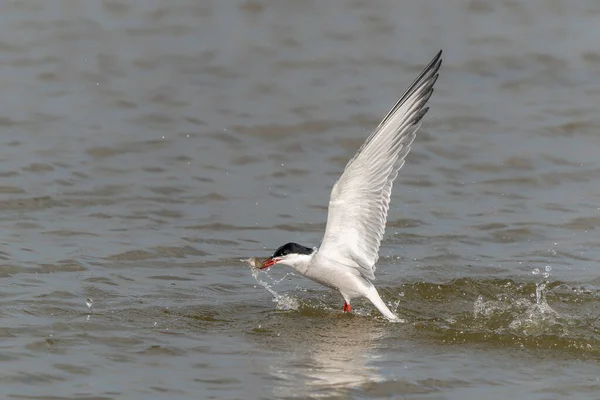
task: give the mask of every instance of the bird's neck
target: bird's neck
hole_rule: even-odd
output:
[[[313,253],[309,255],[300,255],[295,259],[293,264],[289,264],[290,266],[298,272],[304,275],[305,275],[312,261],[315,254],[316,253]]]

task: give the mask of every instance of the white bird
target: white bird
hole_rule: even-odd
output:
[[[428,109],[426,104],[432,94],[442,60],[440,51],[419,75],[371,134],[346,166],[343,173],[332,189],[329,204],[327,225],[320,248],[310,248],[294,243],[287,243],[276,250],[273,255],[264,261],[260,268],[265,269],[277,264],[288,265],[309,279],[339,291],[344,299],[344,312],[351,312],[351,299],[365,297],[389,320],[398,320],[397,316],[386,306],[371,281],[375,279],[374,273],[381,241],[384,234],[393,183],[408,154],[422,120]]]

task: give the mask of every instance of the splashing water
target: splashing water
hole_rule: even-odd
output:
[[[273,301],[277,304],[276,309],[281,311],[294,310],[298,310],[300,306],[299,302],[296,298],[283,294],[277,293],[272,287],[272,285],[260,279],[259,274],[261,270],[257,267],[261,264],[257,258],[251,258],[239,260],[249,264],[251,268],[251,273],[255,280],[273,296]],[[279,280],[273,280],[268,274],[264,274],[271,280],[272,284],[277,284],[284,280],[288,276],[293,274],[289,273]]]
[[[562,334],[566,334],[566,320],[547,303],[546,296],[546,289],[548,280],[536,283],[535,294],[531,294],[531,298],[535,297],[535,302],[527,298],[516,297],[512,294],[506,293],[497,296],[497,300],[484,301],[480,295],[474,304],[474,314],[476,318],[496,326],[496,331],[508,330],[526,336],[535,336],[551,332]],[[541,275],[545,278],[549,278],[552,266],[545,266],[545,272]],[[536,268],[532,271],[532,275],[540,275],[540,270]]]
[[[90,313],[92,312],[92,307],[94,303],[93,299],[91,298],[87,298],[86,300],[86,304],[88,308]],[[89,322],[90,320],[91,314],[88,314],[86,317],[86,322]]]

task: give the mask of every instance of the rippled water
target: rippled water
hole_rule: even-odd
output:
[[[223,1],[59,0],[51,2],[18,1],[0,3],[0,130],[1,309],[0,397],[8,399],[389,398],[419,399],[598,398],[600,391],[600,276],[598,272],[600,212],[600,49],[600,4],[596,1],[313,1]],[[402,325],[385,322],[368,302],[355,302],[355,314],[341,316],[342,297],[282,268],[256,273],[242,259],[266,256],[286,241],[318,246],[324,228],[329,190],[350,157],[413,78],[441,47],[445,52],[444,63],[427,118],[395,186],[376,282],[385,301],[406,321]]]

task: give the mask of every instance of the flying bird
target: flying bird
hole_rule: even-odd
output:
[[[385,229],[393,183],[405,161],[423,118],[429,109],[426,105],[433,92],[433,87],[438,77],[438,72],[442,62],[440,51],[422,71],[366,140],[346,166],[341,176],[334,185],[331,192],[325,233],[320,248],[311,248],[295,243],[288,243],[280,247],[261,264],[260,269],[266,269],[278,264],[288,265],[308,278],[332,289],[339,291],[344,300],[343,312],[352,312],[351,300],[355,298],[367,298],[388,320],[398,320],[397,316],[391,311],[381,298],[372,282],[375,278],[374,274],[380,245]]]

